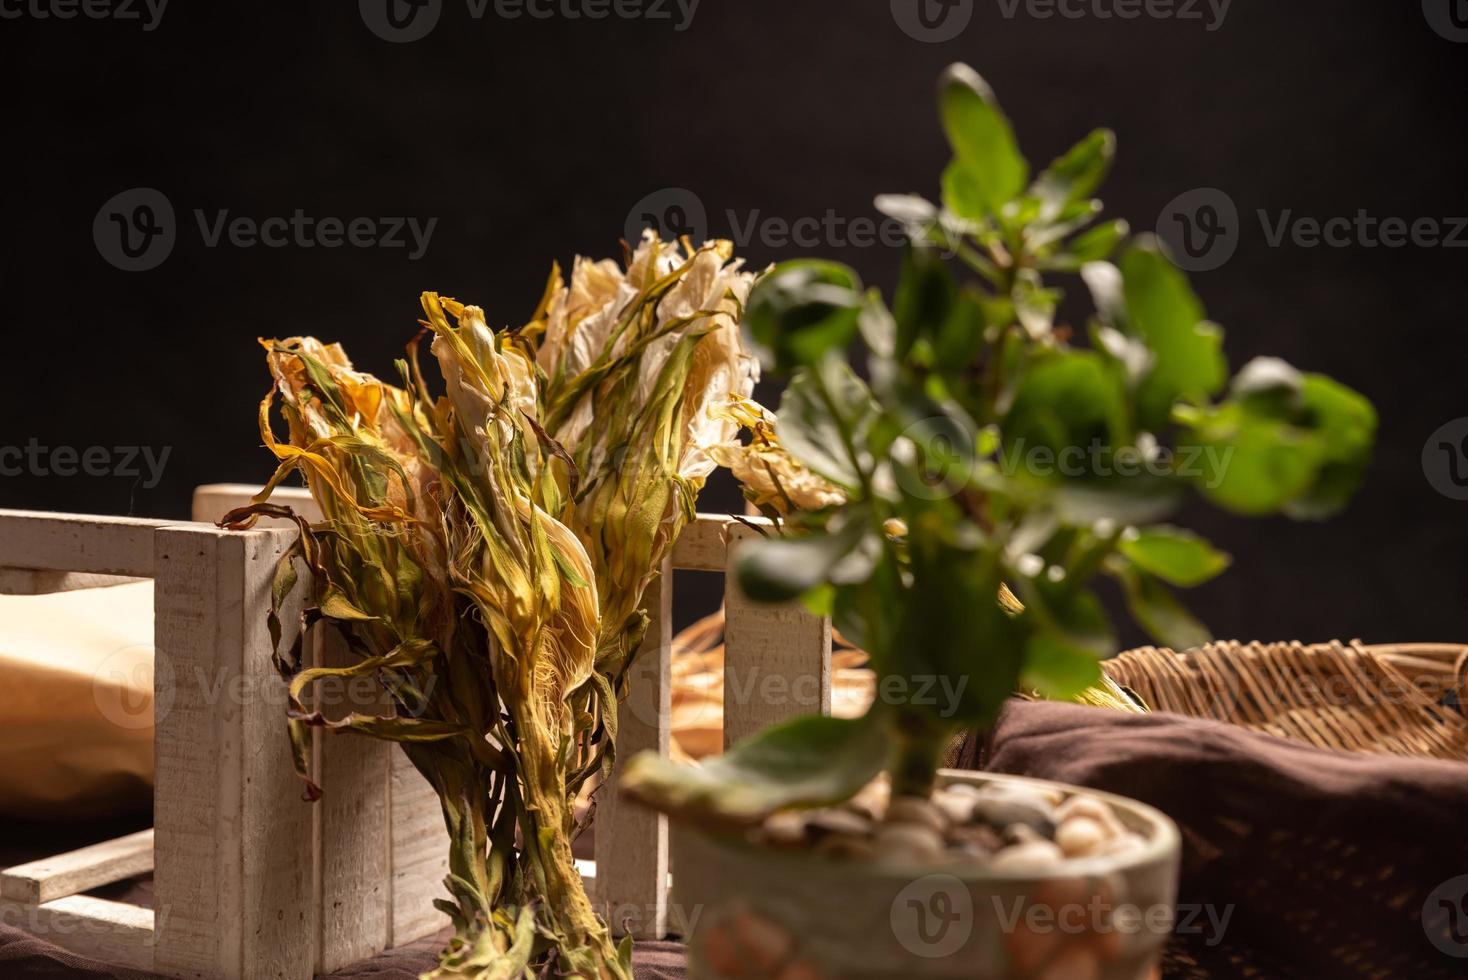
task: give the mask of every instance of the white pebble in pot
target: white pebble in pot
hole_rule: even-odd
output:
[[[992,872],[1019,875],[1041,875],[1053,872],[1064,861],[1064,855],[1058,846],[1048,840],[1033,839],[1007,847],[996,855],[990,865]]]
[[[1100,821],[1090,816],[1079,814],[1063,819],[1056,829],[1055,841],[1067,857],[1075,858],[1092,856],[1100,853],[1116,836],[1112,828],[1105,825]]]
[[[1053,838],[1056,821],[1056,811],[1045,797],[1029,791],[995,787],[988,787],[974,799],[973,818],[1001,831],[1009,829],[1017,825],[1027,827],[1042,837]]]
[[[890,824],[902,824],[923,826],[941,835],[948,830],[948,821],[942,809],[934,802],[925,798],[910,796],[899,796],[892,799],[885,814],[885,823]]]
[[[882,858],[897,861],[907,861],[924,862],[933,860],[941,855],[946,845],[942,834],[928,826],[916,824],[888,824],[879,829],[876,839],[877,854]]]

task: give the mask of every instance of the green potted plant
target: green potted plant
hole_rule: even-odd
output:
[[[1197,586],[1223,571],[1230,559],[1195,534],[1164,523],[1192,490],[1234,513],[1317,519],[1339,510],[1357,485],[1374,441],[1375,413],[1364,397],[1325,377],[1259,358],[1229,380],[1220,331],[1154,238],[1130,238],[1125,222],[1100,222],[1095,192],[1112,165],[1114,135],[1096,130],[1034,178],[990,89],[972,69],[957,64],[941,77],[938,107],[954,156],[942,179],[942,208],[912,196],[878,198],[878,206],[910,229],[899,286],[890,306],[844,265],[814,259],[783,263],[756,284],[744,316],[745,335],[769,371],[790,379],[775,419],[759,418],[742,472],[739,448],[724,451],[779,530],[741,550],[735,574],[754,601],[804,601],[870,654],[879,694],[863,718],[804,717],[769,729],[698,768],[644,753],[628,764],[623,789],[676,818],[674,864],[679,902],[692,920],[691,975],[860,978],[934,976],[1145,977],[1166,938],[1178,857],[1177,830],[1155,810],[1082,790],[998,777],[939,773],[943,749],[958,731],[987,726],[1016,691],[1067,699],[1101,683],[1100,662],[1118,648],[1096,585],[1114,582],[1133,618],[1162,643],[1185,649],[1209,637],[1169,588]],[[1095,304],[1082,337],[1056,317],[1062,297],[1049,278],[1079,274]],[[782,484],[819,480],[815,506],[794,506]],[[866,355],[860,375],[847,359],[854,344]]]

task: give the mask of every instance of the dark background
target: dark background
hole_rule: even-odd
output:
[[[1468,214],[1463,106],[1468,47],[1435,34],[1418,3],[1344,4],[1336,0],[1236,0],[1218,31],[1199,21],[1004,18],[999,0],[977,0],[969,29],[950,43],[919,43],[899,29],[887,0],[704,0],[686,32],[666,20],[472,19],[463,0],[447,0],[435,31],[417,43],[389,44],[368,31],[355,3],[172,3],[153,32],[133,20],[0,19],[0,66],[7,138],[0,282],[9,352],[0,401],[1,445],[172,447],[163,482],[148,490],[136,478],[30,475],[0,479],[0,506],[183,517],[195,484],[262,479],[272,469],[254,422],[268,380],[255,337],[309,333],[346,343],[359,367],[384,374],[415,328],[418,293],[430,288],[485,306],[493,323],[520,324],[535,306],[552,259],[615,254],[633,204],[664,187],[688,187],[706,205],[713,233],[731,233],[726,215],[871,217],[875,192],[916,190],[933,196],[947,151],[932,106],[933,79],[949,61],[968,60],[992,82],[1032,160],[1042,164],[1097,124],[1117,130],[1121,154],[1105,195],[1109,211],[1149,230],[1166,203],[1193,187],[1223,188],[1244,215],[1239,251],[1222,269],[1193,276],[1213,318],[1226,326],[1231,366],[1269,352],[1365,391],[1381,411],[1380,447],[1364,491],[1346,514],[1323,526],[1236,519],[1200,507],[1186,518],[1237,557],[1232,572],[1189,598],[1220,636],[1252,638],[1462,639],[1464,507],[1432,490],[1420,456],[1438,426],[1468,413],[1462,391],[1464,250],[1268,247],[1255,210],[1310,216],[1444,217]],[[193,209],[250,216],[438,217],[427,255],[414,263],[401,248],[204,248]],[[159,188],[178,211],[178,246],[158,269],[128,273],[106,263],[93,242],[92,221],[109,197],[135,186]],[[868,280],[890,288],[897,257],[890,247],[774,247],[756,240],[743,249],[754,265],[816,251],[855,265]],[[738,497],[723,483],[706,495],[704,509],[730,509]]]

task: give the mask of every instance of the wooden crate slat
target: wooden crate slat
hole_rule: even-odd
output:
[[[43,571],[76,572],[146,578],[154,575],[154,534],[157,529],[176,522],[133,518],[75,515],[9,510],[0,510],[0,567]]]
[[[600,788],[597,799],[595,850],[596,903],[617,935],[630,934],[636,939],[660,939],[667,935],[669,847],[667,820],[663,816],[619,798],[614,771],[611,785]],[[647,749],[667,756],[671,743],[671,667],[673,577],[672,561],[666,559],[659,575],[645,593],[644,603],[652,620],[632,668],[627,697],[618,714],[617,758],[619,762]]]
[[[155,915],[154,910],[84,895],[62,897],[37,907],[0,900],[0,919],[33,935],[43,938],[76,954],[108,964],[148,972],[155,970]]]
[[[726,749],[771,724],[806,714],[831,714],[831,625],[829,619],[815,616],[797,603],[770,605],[753,603],[743,595],[733,574],[725,574],[725,638],[724,745]],[[740,542],[759,536],[757,531],[735,522],[727,528],[730,563]]]
[[[450,924],[448,917],[432,905],[434,898],[448,898],[443,882],[448,872],[449,840],[438,795],[398,746],[392,746],[390,790],[391,820],[390,860],[391,918],[388,946],[395,947],[437,932]]]
[[[63,571],[0,567],[0,595],[42,595],[127,584],[146,580],[140,577],[107,575]]]
[[[317,972],[330,973],[373,956],[388,947],[391,936],[391,772],[394,744],[356,734],[316,731],[315,735],[316,773],[323,796],[314,806],[319,844],[316,849],[320,927]],[[355,714],[392,715],[391,703],[372,677],[340,681],[326,678],[312,690],[315,708],[333,720]],[[310,639],[315,663],[325,667],[347,667],[359,660],[335,629],[317,628]]]
[[[0,872],[0,898],[28,905],[39,905],[151,871],[153,867],[154,831],[149,829],[129,835],[10,868]]]
[[[192,520],[211,524],[219,521],[229,512],[247,505],[260,490],[261,486],[246,484],[213,484],[196,487],[192,501]],[[311,521],[320,520],[320,512],[307,489],[296,487],[279,487],[272,493],[271,502],[291,507],[296,513]],[[263,528],[295,526],[289,522],[262,517],[257,526]]]
[[[223,532],[199,524],[158,530],[155,598],[156,666],[155,908],[168,911],[167,923],[159,923],[155,970],[174,977],[308,977],[315,963],[319,926],[313,886],[313,808],[303,802],[281,725],[285,689],[271,662],[272,647],[264,619],[276,563],[296,537],[291,531]],[[282,612],[286,644],[299,624],[300,591]]]

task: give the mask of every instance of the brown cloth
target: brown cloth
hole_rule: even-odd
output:
[[[1166,960],[1165,977],[1427,980],[1468,977],[1468,876],[1468,840],[1468,764],[1329,751],[1249,732],[1237,726],[1165,714],[1127,715],[1094,708],[1048,703],[1011,703],[987,742],[971,738],[954,759],[957,766],[1054,780],[1108,791],[1150,804],[1171,816],[1182,829],[1184,847],[1178,923]],[[1444,900],[1458,904],[1455,914],[1438,903]]]
[[[1468,948],[1468,941],[1455,946],[1446,915],[1435,938],[1424,923],[1423,908],[1434,891],[1468,870],[1468,764],[1323,751],[1223,724],[1162,714],[1130,715],[1068,705],[1015,702],[1008,707],[988,740],[970,739],[959,750],[960,765],[1090,786],[1150,803],[1178,821],[1185,837],[1178,930],[1167,956],[1164,977],[1272,980],[1333,980],[1359,977],[1386,980],[1431,980],[1468,976]],[[0,917],[0,978],[91,978],[95,980],[139,980],[140,975],[85,961],[26,936]],[[431,967],[444,937],[438,935],[331,975],[342,980],[406,980]],[[684,976],[681,951],[673,943],[639,945],[635,959],[638,980],[673,980]],[[135,884],[134,896],[109,892],[109,899],[145,901],[143,887]],[[1468,929],[1468,895],[1449,895],[1462,903]],[[0,826],[0,840],[16,841]]]

